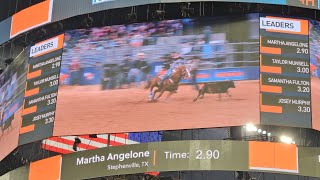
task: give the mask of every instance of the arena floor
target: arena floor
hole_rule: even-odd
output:
[[[21,122],[22,118],[21,119],[22,108],[20,108],[15,114],[15,118],[12,122],[11,126],[6,130],[2,133],[0,130],[0,161],[10,153],[18,146],[19,132]]]
[[[312,111],[313,115],[312,117],[313,129],[319,130],[320,132],[320,79],[318,78],[313,78],[311,79],[311,83],[312,89],[311,87],[312,99]]]
[[[54,133],[55,136],[80,134],[132,132],[166,130],[215,127],[244,125],[248,122],[259,123],[259,81],[235,81],[236,89],[230,89],[231,98],[224,95],[221,101],[218,101],[218,95],[206,94],[205,98],[193,103],[198,91],[193,90],[192,86],[187,85],[179,87],[178,93],[172,95],[168,102],[165,101],[166,94],[157,102],[152,103],[148,101],[148,91],[141,88],[111,90],[101,91],[99,86],[61,86],[59,90]]]

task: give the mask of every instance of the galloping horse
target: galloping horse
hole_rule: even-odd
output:
[[[153,78],[149,80],[148,85],[144,88],[146,89],[150,89],[149,101],[150,99],[151,101],[159,99],[165,91],[169,91],[170,92],[167,98],[168,98],[178,89],[178,85],[182,78],[190,77],[191,76],[189,70],[185,67],[187,66],[180,66],[176,68],[174,73],[171,75],[160,84],[161,80],[158,76]],[[156,99],[154,99],[155,95],[159,92],[160,92]],[[158,89],[156,89],[153,93],[153,90],[156,86]]]

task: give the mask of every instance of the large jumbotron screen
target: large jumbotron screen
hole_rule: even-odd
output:
[[[57,105],[54,135],[105,133],[132,132],[177,129],[201,128],[210,127],[237,126],[250,122],[256,124],[260,123],[259,98],[259,18],[258,13],[240,17],[228,17],[170,20],[165,21],[111,26],[98,28],[73,30],[66,32],[64,50],[60,78],[60,84]],[[167,86],[172,92],[170,98],[167,91],[156,101],[160,93],[156,94],[153,101],[148,82],[150,81],[162,86]],[[179,65],[187,68],[177,68],[173,71],[170,71]],[[178,89],[176,84],[181,77]],[[159,75],[162,79],[153,79]],[[196,100],[200,91],[200,97]],[[216,93],[222,93],[221,97]]]

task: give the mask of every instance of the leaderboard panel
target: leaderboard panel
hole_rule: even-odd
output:
[[[261,123],[270,125],[291,126],[295,127],[312,128],[311,109],[311,91],[309,43],[309,25],[308,20],[287,18],[267,16],[262,16],[260,20],[260,75],[261,83],[260,87],[261,95],[260,105],[261,115]]]
[[[22,124],[20,130],[19,145],[28,143],[46,138],[51,137],[53,132],[53,124],[55,116],[56,104],[58,89],[61,63],[63,42],[64,40],[64,36],[63,34],[39,43],[38,43],[31,47],[28,68],[25,95],[22,116]]]

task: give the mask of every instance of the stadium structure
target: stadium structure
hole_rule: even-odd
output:
[[[80,179],[105,180],[202,180],[206,179],[229,180],[235,179],[246,180],[315,180],[320,178],[320,102],[320,33],[320,22],[319,17],[320,1],[314,0],[119,0],[0,0],[0,180],[76,180]]]

